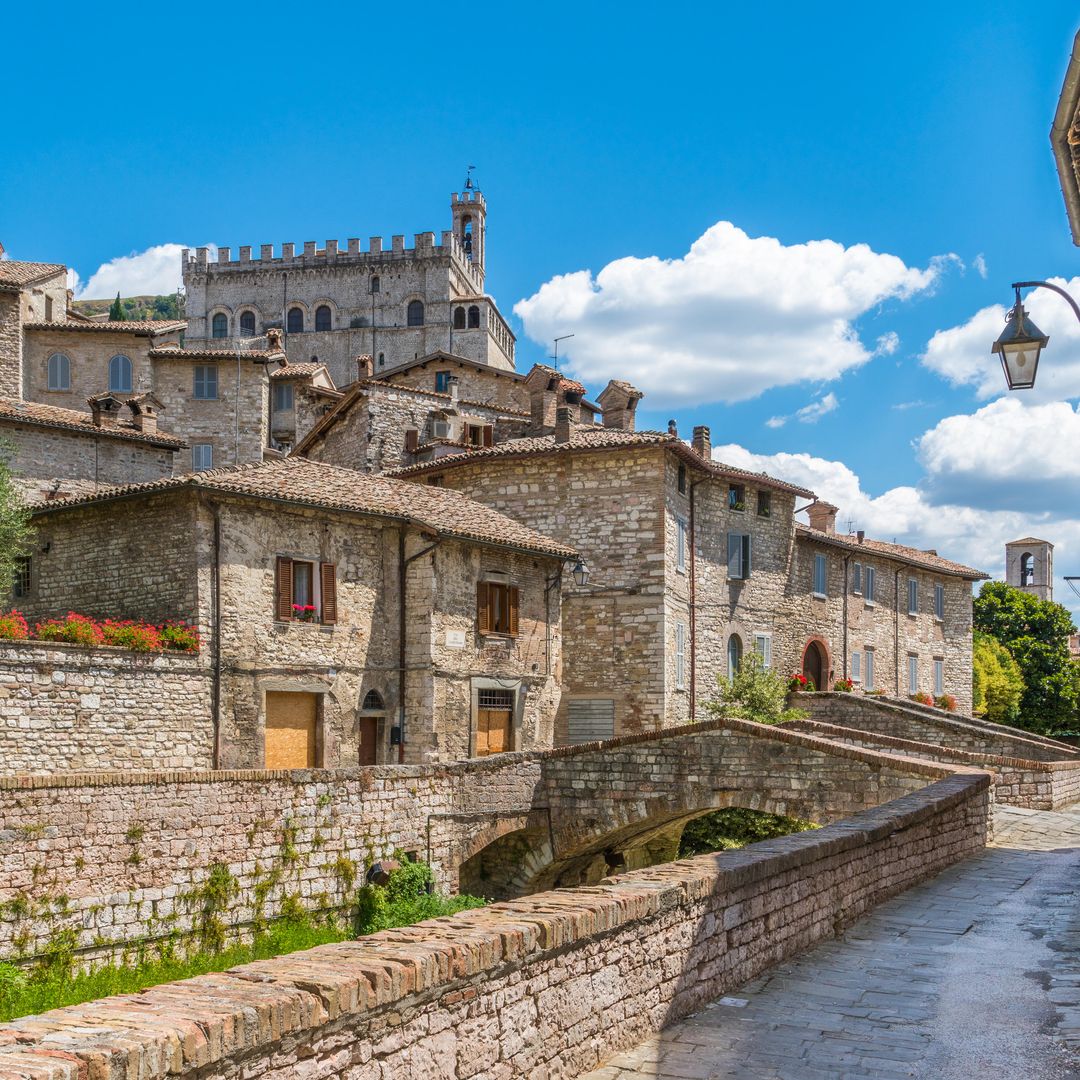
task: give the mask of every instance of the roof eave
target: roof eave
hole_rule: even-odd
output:
[[[1074,244],[1080,247],[1080,183],[1069,144],[1068,137],[1080,99],[1080,30],[1074,41],[1050,135],[1051,142]]]

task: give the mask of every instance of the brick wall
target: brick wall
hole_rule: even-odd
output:
[[[195,769],[211,767],[213,742],[209,672],[197,656],[177,653],[143,654],[112,648],[87,648],[60,643],[4,642],[0,644],[0,775],[92,770]]]
[[[47,1076],[55,1080],[76,1080],[107,1061],[111,1076],[288,1079],[301,1075],[369,1080],[392,1075],[517,1076],[576,1075],[816,942],[830,938],[876,904],[983,848],[988,832],[989,777],[971,774],[952,777],[836,826],[758,844],[747,850],[702,857],[623,875],[587,891],[549,893],[351,942],[328,946],[141,993],[138,997],[76,1007],[0,1027],[0,1078]]]

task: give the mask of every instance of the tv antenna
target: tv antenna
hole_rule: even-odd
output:
[[[558,370],[558,362],[559,342],[575,337],[575,334],[571,333],[560,336],[554,338],[554,352],[551,358],[554,360],[556,370]]]

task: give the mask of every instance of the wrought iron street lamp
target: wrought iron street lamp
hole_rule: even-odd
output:
[[[575,582],[579,587],[583,587],[588,584],[590,572],[585,562],[579,558],[575,563],[571,571]]]
[[[1046,288],[1059,294],[1067,301],[1080,321],[1080,308],[1070,295],[1060,287],[1044,281],[1015,282],[1011,287],[1015,290],[1015,302],[1007,317],[1006,326],[992,346],[992,353],[999,355],[1009,390],[1030,389],[1034,387],[1041,351],[1048,343],[1049,339],[1032,321],[1023,307],[1020,294],[1022,288]]]

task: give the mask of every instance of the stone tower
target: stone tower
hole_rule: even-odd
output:
[[[1045,600],[1053,601],[1053,546],[1050,542],[1032,537],[1027,537],[1006,544],[1006,583]]]
[[[462,245],[466,258],[479,273],[482,284],[485,272],[484,252],[485,248],[486,218],[486,202],[482,193],[473,187],[470,179],[463,192],[452,195],[452,227],[454,234]]]

